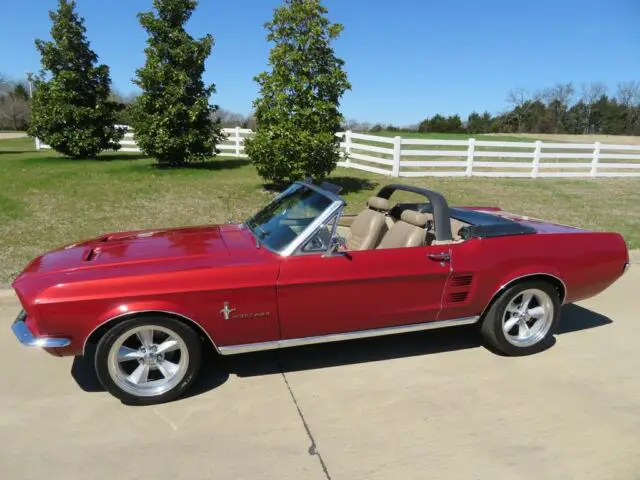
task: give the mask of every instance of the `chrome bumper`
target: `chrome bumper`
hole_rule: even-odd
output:
[[[26,317],[26,312],[22,310],[12,325],[12,330],[20,343],[25,346],[51,348],[62,347],[68,346],[71,342],[71,340],[67,338],[53,337],[40,337],[34,336],[25,323]]]
[[[623,274],[627,272],[631,266],[631,264],[632,263],[629,262],[625,263],[625,264],[623,268]]]

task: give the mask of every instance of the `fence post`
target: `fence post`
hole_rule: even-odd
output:
[[[36,137],[35,140],[35,147],[38,152],[41,148],[41,143],[39,139],[39,138]]]
[[[467,155],[467,159],[466,176],[471,177],[472,175],[473,164],[474,158],[475,148],[475,144],[476,140],[473,138],[469,138],[469,143]]]
[[[235,130],[235,156],[238,157],[240,156],[240,127],[236,125]]]
[[[595,142],[594,145],[593,158],[591,164],[591,169],[590,173],[591,177],[596,177],[597,175],[597,168],[599,160],[600,150],[601,146],[601,142]]]
[[[539,170],[540,157],[542,146],[542,142],[540,141],[536,141],[535,144],[535,148],[533,154],[532,172],[531,173],[532,178],[537,178]]]
[[[345,166],[350,169],[350,157],[351,153],[352,137],[352,131],[350,130],[346,130],[344,138],[345,148]]]
[[[401,154],[402,136],[395,136],[394,139],[393,157],[392,176],[399,177],[400,167]]]

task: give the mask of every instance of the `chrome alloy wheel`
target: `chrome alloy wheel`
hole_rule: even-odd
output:
[[[553,322],[554,314],[554,304],[547,293],[538,289],[527,289],[514,296],[507,306],[502,321],[503,331],[508,342],[517,347],[527,347],[535,344],[546,336]]]
[[[161,395],[172,389],[183,380],[189,364],[189,356],[187,347],[183,339],[170,329],[155,325],[144,325],[127,331],[117,338],[109,351],[107,364],[109,374],[118,387],[132,395],[146,397]]]

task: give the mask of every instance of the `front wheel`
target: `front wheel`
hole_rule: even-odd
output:
[[[173,400],[182,394],[195,380],[201,361],[202,344],[196,332],[188,326],[174,319],[166,317],[143,317],[130,319],[118,324],[106,333],[99,342],[96,350],[95,365],[97,376],[106,390],[126,404],[145,405],[157,404]]]
[[[553,342],[553,332],[559,319],[560,303],[558,293],[554,287],[547,282],[537,281],[530,281],[517,284],[509,288],[495,301],[486,314],[481,327],[481,331],[488,344],[499,351],[510,356],[519,356],[537,353],[551,346]]]

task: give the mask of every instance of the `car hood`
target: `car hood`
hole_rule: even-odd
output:
[[[15,280],[14,284],[27,277],[76,272],[84,270],[110,272],[115,276],[141,268],[147,269],[161,264],[166,268],[179,268],[196,259],[205,261],[208,266],[223,265],[234,262],[234,258],[241,252],[249,256],[258,249],[250,231],[241,225],[213,225],[207,226],[153,230],[143,230],[111,233],[65,246],[42,255],[34,259]]]

